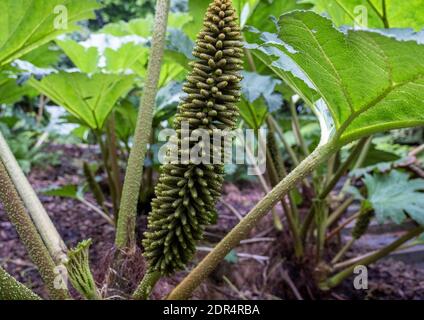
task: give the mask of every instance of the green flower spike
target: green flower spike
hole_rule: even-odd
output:
[[[155,190],[156,196],[152,203],[152,211],[148,218],[148,227],[143,243],[145,250],[144,255],[149,265],[149,272],[159,272],[165,276],[183,268],[191,259],[195,251],[196,242],[202,238],[204,227],[216,219],[215,205],[221,194],[222,183],[224,179],[224,168],[222,164],[195,164],[190,162],[186,164],[164,164]],[[209,6],[204,21],[204,27],[198,35],[193,55],[198,59],[191,63],[192,70],[188,76],[183,90],[188,94],[181,102],[178,108],[174,124],[177,134],[177,144],[182,147],[181,129],[184,122],[189,124],[189,133],[197,129],[205,129],[211,134],[216,130],[235,129],[239,113],[236,104],[240,98],[240,87],[243,51],[242,39],[236,13],[230,0],[215,0]],[[210,148],[210,159],[222,158],[224,151],[222,145],[218,148]],[[184,154],[179,149],[179,155]]]

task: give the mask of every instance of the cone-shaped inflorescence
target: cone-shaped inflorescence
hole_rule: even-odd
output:
[[[176,164],[164,164],[155,192],[156,196],[152,203],[152,211],[148,219],[148,228],[143,241],[145,256],[149,264],[149,272],[159,272],[163,274],[169,274],[184,267],[194,254],[196,241],[201,239],[204,227],[213,222],[216,216],[215,205],[221,193],[224,172],[222,162],[217,164],[217,159],[222,160],[224,151],[222,142],[209,149],[210,164],[190,161]],[[185,139],[182,128],[189,125],[188,136],[196,129],[203,129],[210,134],[209,145],[214,144],[212,132],[235,128],[238,117],[238,109],[236,105],[240,97],[240,85],[243,53],[240,29],[235,11],[230,0],[215,0],[209,6],[204,21],[204,27],[198,35],[193,55],[199,59],[191,63],[192,70],[183,89],[188,94],[182,100],[178,108],[174,123],[177,134],[175,145],[178,145],[178,153],[180,160],[182,155],[187,153],[182,146],[187,142],[191,148],[195,143]]]

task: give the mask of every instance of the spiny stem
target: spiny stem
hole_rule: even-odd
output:
[[[63,258],[66,258],[66,254],[67,248],[58,232],[47,213],[34,190],[28,181],[10,149],[1,132],[0,133],[0,161],[2,161],[7,172],[13,183],[12,184],[18,193],[28,211],[37,230],[44,242],[51,256],[57,264],[61,264]]]
[[[21,283],[19,282],[10,275],[2,268],[0,266],[0,300],[41,300],[41,298]]]
[[[154,271],[155,272],[147,272],[143,278],[143,279],[137,288],[133,295],[133,299],[138,300],[147,300],[156,283],[160,278],[162,273],[158,272]]]
[[[424,226],[419,226],[409,231],[395,241],[389,245],[379,250],[373,254],[365,257],[361,260],[357,261],[352,265],[341,271],[324,282],[320,286],[324,289],[329,289],[334,287],[341,283],[345,279],[352,274],[356,266],[361,265],[368,265],[375,262],[380,259],[386,256],[395,250],[403,244],[413,238],[419,235],[424,232]]]
[[[257,225],[260,219],[264,217],[277,202],[299,181],[307,175],[330,156],[337,150],[337,146],[335,142],[331,142],[327,144],[320,146],[303,161],[283,180],[274,188],[240,221],[238,225],[231,230],[225,237],[200,263],[171,293],[168,298],[169,300],[187,299],[203,280],[209,275],[231,250],[239,244],[241,240],[247,237],[251,229]]]
[[[65,299],[69,298],[68,292],[66,287],[62,289],[57,289],[55,285],[56,279],[60,274],[55,272],[56,266],[33,222],[28,214],[24,204],[19,196],[3,162],[0,160],[0,199],[10,221],[15,227],[18,234],[22,242],[25,246],[31,259],[38,269],[43,280],[49,291],[51,298],[56,299]]]
[[[152,47],[150,53],[151,58],[149,62],[143,95],[138,116],[134,137],[133,146],[129,156],[125,179],[123,189],[120,209],[119,213],[115,243],[121,249],[135,245],[135,226],[137,210],[137,205],[142,178],[144,161],[147,149],[147,144],[151,135],[153,112],[159,79],[165,43],[168,15],[170,0],[157,0],[155,20],[153,30]]]

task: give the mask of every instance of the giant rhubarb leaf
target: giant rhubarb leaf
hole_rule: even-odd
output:
[[[39,91],[47,96],[85,123],[92,129],[101,129],[105,121],[118,99],[127,94],[132,87],[135,75],[102,74],[97,73],[91,76],[77,72],[73,73],[61,72],[55,74],[51,74],[45,77],[40,81],[33,78],[29,79],[29,84]]]
[[[420,45],[415,41],[402,41],[376,32],[347,30],[346,34],[336,29],[330,20],[312,12],[295,11],[281,16],[279,22],[280,30],[278,35],[267,33],[261,34],[262,44],[249,46],[264,61],[317,111],[322,125],[326,124],[327,138],[335,134],[341,144],[381,131],[405,127],[424,125],[424,45]]]
[[[96,0],[50,0],[46,1],[34,0],[2,0],[0,3],[0,67],[18,58],[24,54],[52,40],[61,34],[71,32],[77,28],[75,23],[78,21],[95,17],[94,16],[93,10],[100,7]]]

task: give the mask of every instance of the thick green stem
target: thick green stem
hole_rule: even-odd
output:
[[[203,280],[209,275],[231,250],[239,244],[241,240],[247,237],[249,233],[270,210],[297,182],[304,178],[313,170],[330,156],[338,149],[334,142],[329,143],[319,147],[313,152],[303,161],[284,179],[263,198],[224,238],[200,263],[171,293],[168,299],[187,299]]]
[[[0,199],[11,223],[15,226],[17,232],[22,242],[25,246],[31,259],[38,269],[43,280],[49,291],[51,298],[56,299],[67,299],[69,296],[66,288],[60,289],[55,287],[56,280],[60,273],[55,272],[56,266],[33,222],[28,214],[24,204],[21,199],[2,161],[0,161]]]
[[[66,253],[67,249],[62,239],[36,194],[34,190],[28,181],[10,149],[1,132],[0,133],[0,161],[2,161],[8,174],[12,181],[15,188],[27,209],[33,222],[45,244],[51,256],[57,264],[61,264],[63,259],[66,258]]]
[[[352,274],[356,266],[361,265],[368,265],[375,262],[380,259],[386,256],[411,239],[419,235],[424,232],[424,226],[419,226],[411,230],[389,245],[379,250],[373,254],[365,257],[330,278],[320,285],[322,289],[329,289],[334,287],[340,284],[341,282]]]
[[[19,282],[10,275],[2,268],[0,266],[0,300],[41,300],[41,298],[21,283]]]
[[[147,149],[147,144],[151,135],[153,112],[157,90],[165,44],[168,15],[170,0],[157,0],[156,13],[153,31],[152,45],[143,96],[142,98],[135,131],[133,146],[129,157],[123,189],[115,242],[116,246],[121,249],[135,245],[135,225],[136,221],[137,205],[142,178],[144,161]]]
[[[147,300],[156,283],[161,277],[161,273],[159,272],[150,272],[146,273],[133,295],[133,299],[140,300]]]

